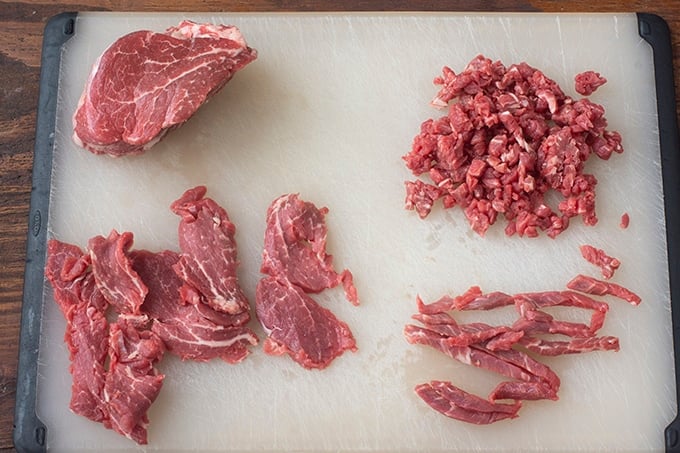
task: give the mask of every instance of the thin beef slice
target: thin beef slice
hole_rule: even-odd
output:
[[[112,230],[108,237],[98,236],[91,238],[88,242],[93,271],[98,287],[106,299],[115,309],[118,313],[136,315],[140,314],[140,309],[148,290],[146,286],[132,268],[128,254],[133,242],[133,235],[130,231],[119,234],[116,230]]]
[[[297,194],[287,194],[276,199],[268,208],[264,244],[263,260],[261,268],[262,273],[288,280],[308,293],[317,293],[329,288],[342,284],[348,300],[355,305],[359,303],[351,272],[346,269],[339,273],[334,270],[332,263],[332,256],[326,253],[327,228],[324,215],[329,211],[326,207],[319,209],[312,203],[301,200]]]
[[[148,319],[144,316],[128,316],[122,315],[110,326],[109,349],[110,362],[104,389],[104,394],[110,417],[104,425],[140,444],[147,444],[147,430],[149,422],[147,412],[161,390],[164,376],[156,370],[155,364],[161,360],[164,350],[163,342],[156,334],[144,327]]]
[[[474,424],[484,425],[493,423],[504,419],[517,417],[522,404],[519,400],[511,404],[497,403],[489,401],[464,391],[449,382],[437,381],[427,383],[416,386],[415,391],[418,396],[432,408],[448,417]]]
[[[166,133],[187,121],[207,100],[221,89],[238,71],[257,58],[257,52],[248,46],[239,30],[233,26],[194,23],[186,20],[162,33],[143,30],[124,35],[106,49],[93,65],[73,118],[74,128],[73,140],[80,146],[96,154],[119,156],[142,153],[161,140]]]
[[[180,289],[183,283],[172,268],[180,259],[177,253],[170,251],[155,253],[142,250],[132,252],[133,267],[150,288],[141,310],[153,320],[152,329],[161,339],[168,351],[185,360],[206,361],[218,357],[229,363],[239,363],[249,354],[248,346],[258,344],[257,336],[245,326],[250,318],[248,310],[236,316],[216,311],[202,302],[190,303],[181,300]]]
[[[238,282],[237,271],[238,264],[236,244],[234,236],[236,230],[225,209],[210,198],[205,197],[207,190],[205,186],[198,186],[188,190],[177,200],[171,204],[171,210],[181,217],[178,234],[181,253],[179,262],[175,266],[175,270],[183,281],[182,296],[186,303],[196,303],[200,300],[216,310],[231,314],[245,313],[249,311],[249,304]]]
[[[71,398],[69,407],[75,413],[97,422],[103,422],[108,419],[108,409],[104,401],[103,392],[105,380],[105,365],[108,348],[108,323],[105,316],[105,311],[108,304],[96,286],[89,264],[89,255],[76,246],[52,239],[48,243],[48,251],[45,273],[53,288],[55,300],[63,313],[67,323],[64,338],[70,353],[70,365],[69,370],[72,376]]]
[[[265,352],[272,355],[280,355],[286,353],[295,361],[307,369],[323,369],[346,350],[357,351],[355,340],[347,324],[337,319],[331,311],[322,307],[299,287],[286,280],[278,280],[272,277],[266,277],[259,282],[256,291],[256,310],[258,318],[268,335],[264,345]]]

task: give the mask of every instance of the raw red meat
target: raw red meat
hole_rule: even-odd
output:
[[[606,351],[619,351],[619,341],[617,337],[609,336],[601,337],[579,338],[574,338],[568,341],[563,341],[547,340],[525,336],[518,341],[522,346],[531,351],[546,356],[552,356],[588,352],[599,350]]]
[[[591,95],[599,86],[603,85],[608,81],[598,73],[593,71],[586,71],[575,76],[575,90],[580,94],[586,96]]]
[[[541,230],[553,238],[568,227],[570,218],[580,215],[587,226],[597,223],[595,211],[595,176],[583,173],[585,162],[592,153],[607,160],[613,152],[622,153],[620,134],[608,131],[603,107],[585,99],[575,100],[565,95],[557,83],[524,62],[507,68],[499,61],[494,62],[480,55],[473,59],[459,75],[446,66],[434,83],[442,87],[432,103],[436,107],[448,107],[448,115],[438,119],[430,119],[422,123],[420,133],[414,138],[411,152],[404,156],[405,163],[415,176],[427,175],[432,183],[419,180],[406,182],[406,209],[415,209],[421,218],[427,217],[437,199],[441,199],[445,208],[460,206],[474,231],[482,235],[502,215],[508,222],[505,231],[507,235],[537,236]],[[559,193],[562,198],[556,213],[543,198],[549,190]]]
[[[332,312],[320,306],[298,286],[284,279],[278,280],[272,277],[266,277],[259,281],[256,291],[256,310],[258,318],[268,335],[264,345],[266,353],[276,355],[287,353],[291,358],[304,367],[310,369],[323,369],[346,350],[357,351],[354,337],[346,324],[336,318]]]
[[[622,229],[627,229],[629,225],[630,220],[629,215],[628,213],[625,213],[621,215],[620,226]]]
[[[596,295],[612,295],[627,301],[633,305],[639,305],[641,298],[636,294],[623,286],[610,282],[606,282],[582,275],[578,275],[567,284],[567,287],[575,291]]]
[[[206,188],[198,187],[186,192],[182,198],[173,204],[173,209],[183,217],[179,228],[181,255],[174,252],[130,251],[133,241],[133,233],[112,231],[108,238],[97,236],[88,241],[89,250],[85,253],[79,247],[54,240],[49,240],[45,274],[54,289],[54,298],[67,320],[65,339],[71,354],[71,371],[73,378],[71,408],[74,412],[99,422],[142,445],[147,442],[148,410],[161,388],[163,377],[154,368],[166,348],[184,359],[207,360],[218,357],[230,363],[241,362],[249,353],[248,346],[257,344],[257,336],[245,325],[250,321],[249,305],[239,288],[236,273],[237,262],[233,227],[223,208],[204,196]],[[116,313],[106,313],[110,305]]]
[[[547,399],[555,401],[559,399],[555,390],[549,385],[544,382],[531,382],[503,381],[490,393],[489,400],[493,402],[497,400],[509,399],[518,400],[540,400]]]
[[[169,131],[187,121],[205,102],[225,85],[235,73],[257,57],[257,51],[248,47],[239,30],[233,26],[194,23],[186,20],[160,34],[149,31],[137,31],[119,38],[96,61],[92,69],[74,115],[74,142],[94,153],[115,156],[141,153],[153,146]]]
[[[502,375],[528,382],[545,382],[557,392],[561,381],[549,367],[536,361],[521,351],[510,350],[506,351],[490,351],[482,345],[462,346],[452,345],[447,336],[430,329],[412,325],[405,325],[404,334],[408,342],[412,344],[423,344],[434,348],[454,359],[466,364],[496,372]]]
[[[98,287],[108,302],[115,308],[118,313],[136,315],[140,314],[140,309],[148,290],[144,283],[132,268],[128,254],[133,242],[133,234],[129,232],[119,234],[116,230],[112,230],[108,237],[98,236],[91,238],[88,243],[93,271]]]
[[[218,357],[230,363],[239,363],[250,353],[247,347],[258,343],[257,337],[246,325],[250,318],[248,310],[236,316],[216,311],[202,302],[188,303],[181,300],[180,289],[183,283],[173,270],[173,266],[179,261],[179,255],[171,251],[156,253],[140,250],[131,253],[133,267],[150,288],[141,310],[153,320],[152,330],[160,337],[168,351],[177,355],[184,360],[193,360],[206,361]]]
[[[267,213],[267,226],[265,232],[263,260],[260,272],[273,276],[279,276],[298,286],[308,293],[317,293],[329,288],[342,284],[348,300],[355,305],[359,303],[351,272],[346,269],[338,274],[332,266],[332,256],[326,253],[327,228],[324,217],[328,212],[327,208],[318,208],[312,203],[301,200],[297,194],[287,194],[276,199],[269,207]]]
[[[161,360],[164,350],[163,343],[155,333],[145,329],[146,317],[121,315],[110,327],[109,346],[110,362],[104,389],[104,394],[110,417],[104,425],[140,444],[146,444],[148,421],[147,412],[159,393],[163,382],[164,376],[155,369],[155,364]]]
[[[600,267],[602,274],[605,279],[610,279],[621,264],[619,260],[608,255],[602,250],[586,244],[580,246],[581,253],[584,259],[593,264]]]
[[[105,368],[108,346],[108,323],[105,316],[107,303],[96,286],[89,264],[89,256],[76,246],[52,239],[48,243],[48,251],[45,275],[52,285],[55,299],[65,317],[67,324],[64,338],[70,353],[70,372],[72,376],[72,393],[69,407],[73,412],[98,422],[102,422],[108,419],[108,410],[103,398],[103,392],[106,372]]]
[[[186,303],[194,303],[204,302],[214,309],[231,314],[248,312],[249,304],[239,285],[237,274],[238,263],[235,238],[235,226],[230,222],[227,212],[213,200],[205,197],[207,190],[205,186],[198,186],[186,191],[179,199],[172,203],[171,210],[182,218],[179,227],[180,261],[175,265],[175,270],[184,282],[182,296]]]
[[[480,425],[493,423],[508,418],[515,418],[521,406],[520,400],[510,404],[494,403],[459,389],[449,382],[433,381],[416,386],[415,391],[429,406],[448,417],[467,422]]]

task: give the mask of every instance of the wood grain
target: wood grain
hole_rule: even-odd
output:
[[[85,0],[33,1],[11,2],[0,0],[0,256],[3,260],[0,266],[0,451],[13,451],[12,434],[16,384],[18,344],[26,240],[31,184],[31,173],[40,67],[40,50],[44,25],[51,16],[64,11],[106,10],[125,11],[339,11],[382,11],[386,10],[469,11],[630,12],[640,11],[660,14],[671,27],[676,92],[680,92],[680,2],[675,0],[649,1],[593,1],[577,0],[563,1],[551,0],[515,1],[432,0],[428,1],[349,0],[345,1],[315,0],[300,1],[282,0],[229,1],[211,0]]]

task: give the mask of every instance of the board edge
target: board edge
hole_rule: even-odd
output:
[[[680,377],[677,372],[680,368],[680,219],[680,181],[677,176],[680,172],[680,140],[678,129],[675,95],[672,52],[670,30],[666,21],[660,15],[641,12],[637,14],[639,36],[651,45],[653,53],[654,72],[659,132],[666,227],[666,235],[671,306],[674,367],[676,390],[676,417],[664,430],[665,451],[670,452],[680,452],[680,418],[678,407],[680,400]]]
[[[23,292],[20,331],[17,382],[13,434],[14,447],[19,452],[44,452],[47,448],[47,427],[38,417],[36,412],[37,394],[38,358],[42,320],[44,272],[47,236],[47,222],[49,203],[57,101],[62,46],[74,35],[77,12],[64,12],[47,19],[43,34],[40,82],[33,164]]]

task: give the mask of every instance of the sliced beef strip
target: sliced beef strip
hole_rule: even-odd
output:
[[[582,95],[588,96],[595,92],[597,88],[603,85],[607,82],[606,78],[602,77],[599,73],[591,70],[577,74],[575,77],[575,91]]]
[[[200,300],[216,310],[231,314],[248,313],[249,305],[238,281],[237,270],[238,264],[234,224],[230,222],[227,212],[212,199],[205,197],[207,190],[205,186],[198,186],[188,190],[177,200],[171,204],[171,210],[181,217],[179,228],[179,244],[181,253],[179,262],[175,266],[175,270],[184,282],[181,293],[187,303],[196,303]]]
[[[567,287],[572,290],[594,295],[611,295],[624,300],[634,305],[639,305],[641,301],[641,297],[628,289],[615,283],[602,281],[585,275],[578,275],[568,283]]]
[[[263,258],[261,272],[281,279],[285,279],[298,286],[308,293],[317,293],[342,283],[347,299],[355,305],[359,305],[359,301],[351,272],[346,269],[339,273],[334,270],[332,263],[332,256],[326,253],[327,229],[325,221],[326,208],[318,208],[312,203],[301,200],[297,194],[286,194],[274,200],[268,209],[267,214]]]
[[[147,287],[132,268],[128,254],[133,242],[133,234],[129,232],[119,234],[116,230],[112,230],[108,237],[98,236],[91,238],[88,242],[93,271],[98,287],[108,302],[121,314],[129,314],[136,315],[140,314],[140,308],[148,291]]]
[[[341,321],[329,310],[321,306],[304,292],[301,288],[286,280],[278,280],[272,277],[264,277],[258,284],[256,291],[256,310],[258,318],[268,335],[264,345],[265,352],[272,355],[280,355],[286,353],[295,361],[307,369],[323,369],[346,350],[357,351],[356,342],[347,324]]]
[[[250,353],[248,347],[258,343],[257,337],[246,325],[250,317],[249,312],[233,315],[216,311],[202,303],[187,303],[181,300],[180,289],[183,283],[172,268],[181,259],[177,253],[170,251],[155,253],[138,249],[131,253],[133,267],[150,288],[141,310],[153,320],[152,329],[161,339],[168,351],[185,360],[206,361],[218,357],[230,363],[239,363]]]
[[[595,351],[619,351],[619,338],[611,336],[582,338],[574,338],[567,341],[548,340],[527,336],[526,335],[517,342],[530,351],[546,356],[554,356],[566,354],[571,354]]]
[[[147,321],[146,316],[130,316],[122,315],[110,326],[109,347],[110,362],[104,389],[104,394],[109,412],[109,420],[105,422],[106,426],[140,444],[147,444],[147,430],[149,422],[147,412],[161,390],[164,376],[158,372],[155,366],[162,358],[164,351],[163,343],[157,335],[143,326]]]
[[[431,407],[445,416],[470,423],[482,425],[490,424],[504,419],[517,417],[518,412],[521,407],[521,402],[517,401],[512,404],[494,403],[464,391],[449,382],[437,381],[427,383],[416,386],[415,391],[418,396]]]
[[[93,66],[73,117],[75,142],[93,153],[117,156],[142,153],[161,140],[166,133],[187,121],[203,104],[229,81],[234,74],[256,58],[258,52],[248,47],[239,30],[233,26],[194,23],[186,20],[162,33],[143,30],[124,35],[106,49]]]
[[[559,388],[560,382],[556,374],[547,366],[536,361],[521,351],[491,351],[481,345],[463,346],[454,346],[449,343],[447,337],[427,328],[411,325],[405,325],[404,334],[408,342],[412,344],[423,344],[434,348],[454,359],[466,364],[496,372],[504,376],[528,382],[544,382],[551,386],[556,392]]]

